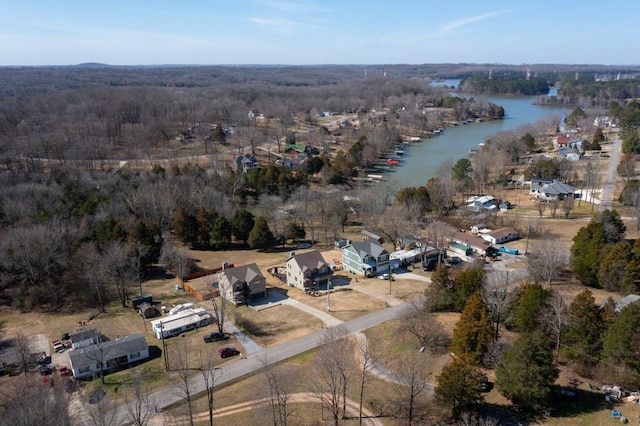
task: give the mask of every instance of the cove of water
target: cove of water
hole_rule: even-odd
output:
[[[460,159],[468,157],[470,149],[478,149],[480,145],[497,133],[505,131],[515,131],[520,127],[553,116],[557,116],[558,123],[565,115],[570,113],[571,109],[566,107],[542,106],[533,104],[537,96],[515,97],[490,97],[476,96],[457,92],[457,96],[485,100],[502,106],[505,110],[505,119],[481,122],[474,122],[470,124],[446,127],[441,135],[416,142],[406,149],[401,165],[385,176],[396,188],[421,186],[436,174],[437,169],[443,161],[449,160],[454,163]],[[460,80],[445,80],[441,82],[434,82],[435,85],[457,86]]]

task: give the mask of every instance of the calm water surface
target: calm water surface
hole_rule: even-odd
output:
[[[450,160],[454,163],[462,158],[469,157],[469,149],[478,149],[480,144],[499,132],[515,130],[524,125],[531,124],[551,116],[557,116],[558,120],[571,112],[571,108],[533,105],[536,97],[492,97],[472,96],[478,100],[482,99],[503,106],[506,114],[505,119],[447,127],[440,136],[433,137],[411,145],[406,151],[401,166],[384,176],[398,188],[403,187],[424,185],[428,179],[434,176],[439,166],[443,161]],[[445,85],[457,87],[459,80],[447,80],[433,84]],[[471,97],[472,95],[460,93],[461,97]]]

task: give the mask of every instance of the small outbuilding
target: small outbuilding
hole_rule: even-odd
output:
[[[154,306],[151,304],[146,302],[139,305],[139,312],[142,317],[145,318],[153,318],[161,315],[160,311]]]

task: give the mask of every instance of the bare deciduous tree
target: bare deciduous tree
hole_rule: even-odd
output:
[[[381,353],[378,349],[376,341],[368,338],[362,333],[356,333],[353,337],[355,349],[359,360],[360,374],[361,374],[360,381],[359,408],[358,417],[360,426],[362,424],[363,414],[363,407],[364,395],[368,372],[374,367]]]
[[[564,214],[565,219],[569,217],[569,215],[573,209],[574,207],[575,198],[574,198],[573,194],[570,196],[565,197],[563,201],[562,202],[562,210]]]
[[[558,355],[559,351],[563,328],[567,324],[568,318],[568,308],[562,296],[558,292],[553,292],[553,294],[549,297],[543,310],[543,326],[555,337],[556,351],[556,356]]]
[[[61,386],[50,381],[53,386],[34,386],[22,381],[17,381],[11,384],[3,386],[3,392],[0,392],[0,425],[12,425],[69,426],[75,424],[72,420],[69,408],[69,399]]]
[[[136,426],[143,426],[147,425],[152,415],[154,404],[150,397],[149,390],[143,375],[137,373],[132,375],[131,379],[124,387],[123,397],[124,399],[124,408],[129,421]]]
[[[421,397],[431,386],[427,383],[426,370],[424,364],[427,360],[427,355],[424,353],[412,353],[400,358],[396,367],[395,380],[400,385],[396,387],[397,396],[396,403],[398,414],[407,420],[407,424],[411,425],[420,420],[427,403]]]
[[[125,245],[119,242],[112,242],[107,245],[103,251],[102,255],[101,272],[104,276],[108,278],[115,287],[121,303],[123,307],[126,307],[129,296],[129,287],[136,278],[135,272],[131,267],[131,263]]]
[[[437,321],[429,310],[425,297],[421,296],[410,300],[407,306],[403,311],[401,329],[413,335],[418,341],[419,346],[433,353],[437,353],[441,352],[447,348],[450,342],[442,324]]]
[[[216,380],[223,374],[223,370],[215,366],[215,353],[209,350],[199,351],[199,358],[200,370],[204,385],[207,399],[207,404],[209,420],[209,425],[213,426],[214,395]]]
[[[556,240],[553,236],[549,235],[532,243],[530,252],[526,259],[527,268],[529,275],[533,280],[549,284],[560,276],[565,268],[568,264],[568,253],[564,248],[557,244]]]
[[[547,206],[547,202],[542,200],[538,198],[538,199],[535,200],[535,204],[540,217],[542,217],[545,210]]]
[[[120,417],[121,413],[117,410],[118,405],[113,395],[106,393],[102,399],[94,404],[86,404],[86,413],[91,425],[96,426],[118,426],[123,423]]]
[[[335,426],[339,424],[340,419],[345,416],[346,396],[350,376],[354,366],[353,349],[351,341],[346,338],[347,333],[344,325],[327,329],[323,340],[323,344],[314,359],[313,368],[314,372],[313,385],[323,404],[329,411]]]
[[[172,380],[179,396],[186,402],[186,408],[190,426],[194,426],[193,399],[193,391],[191,380],[192,371],[197,370],[190,365],[191,361],[191,349],[187,342],[179,345],[175,345],[170,360],[172,375]]]
[[[261,361],[263,368],[263,372],[268,389],[273,423],[274,426],[286,426],[294,412],[289,402],[299,381],[299,374],[288,366],[270,364],[265,357]]]
[[[493,336],[495,342],[499,339],[499,324],[505,320],[504,316],[516,300],[516,293],[512,287],[520,277],[517,273],[507,270],[495,270],[488,274],[487,279],[482,289],[482,297],[489,310],[492,319],[494,323],[494,329]]]

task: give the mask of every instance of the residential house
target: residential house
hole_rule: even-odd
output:
[[[287,144],[284,150],[284,153],[290,155],[302,154],[307,153],[308,148],[306,144]]]
[[[79,379],[87,379],[100,375],[120,370],[132,364],[143,360],[149,358],[149,352],[148,345],[142,333],[138,333],[104,342],[101,342],[69,351],[69,358],[71,370],[74,378]]]
[[[543,187],[535,194],[537,198],[544,201],[563,200],[566,198],[575,198],[576,188],[570,185],[554,180],[552,183],[548,184]]]
[[[553,146],[557,149],[568,146],[570,139],[569,137],[562,135],[557,135],[552,138]]]
[[[422,260],[423,253],[434,248],[426,246],[423,251],[423,248],[416,248],[408,250],[405,249],[396,251],[390,253],[390,260],[399,260],[402,266],[406,266],[411,265]]]
[[[635,294],[630,294],[622,298],[614,301],[615,305],[615,310],[618,314],[621,310],[630,305],[636,303],[640,300],[640,296]]]
[[[492,245],[501,244],[518,239],[518,233],[515,229],[503,227],[489,232],[480,234],[481,238],[482,238],[492,244]]]
[[[449,238],[450,244],[453,243],[453,248],[464,251],[467,255],[469,251],[481,255],[486,255],[491,247],[491,243],[480,236],[473,235],[469,233],[459,231]]]
[[[470,230],[473,235],[477,235],[482,232],[489,232],[489,229],[486,224],[479,223],[481,224],[477,224],[470,227]]]
[[[250,170],[258,169],[258,164],[257,160],[254,155],[249,154],[245,154],[236,158],[236,164],[237,170],[241,170],[245,173]]]
[[[237,305],[243,304],[255,299],[261,298],[266,296],[266,279],[258,267],[255,263],[229,268],[224,267],[218,274],[218,283],[220,294],[228,300]]]
[[[490,195],[485,195],[483,196],[472,197],[472,199],[468,200],[469,204],[467,206],[468,209],[474,211],[479,211],[483,209],[492,210],[497,208],[494,202],[494,197]]]
[[[382,242],[382,237],[372,232],[366,230],[362,230],[361,232],[364,240],[373,240],[379,243]]]
[[[352,242],[348,239],[344,238],[336,238],[334,241],[334,247],[337,249],[341,249],[347,245],[351,243]]]
[[[387,272],[389,268],[389,253],[380,243],[375,240],[371,239],[360,242],[354,242],[346,246],[342,250],[342,260],[344,269],[356,274],[364,276],[373,275],[380,273]]]
[[[178,335],[191,330],[206,326],[212,323],[213,319],[212,315],[203,308],[197,308],[193,309],[191,307],[181,310],[169,315],[156,320],[150,321],[152,330],[157,339],[163,339]]]
[[[96,328],[88,328],[90,329],[81,330],[74,333],[69,333],[69,338],[73,349],[77,349],[88,346],[98,343],[99,338],[99,334]]]
[[[533,177],[535,178],[531,178],[530,185],[530,193],[531,195],[535,195],[539,194],[540,189],[541,189],[549,184],[553,183],[555,181],[552,179],[545,178],[541,178]]]
[[[286,281],[288,286],[295,287],[305,290],[311,288],[325,288],[333,275],[333,271],[329,264],[325,261],[320,251],[315,250],[309,252],[300,254],[292,253],[290,257],[286,262]]]
[[[558,152],[558,156],[572,162],[580,160],[581,156],[580,152],[575,148],[569,147],[563,147],[565,148],[560,148]]]

